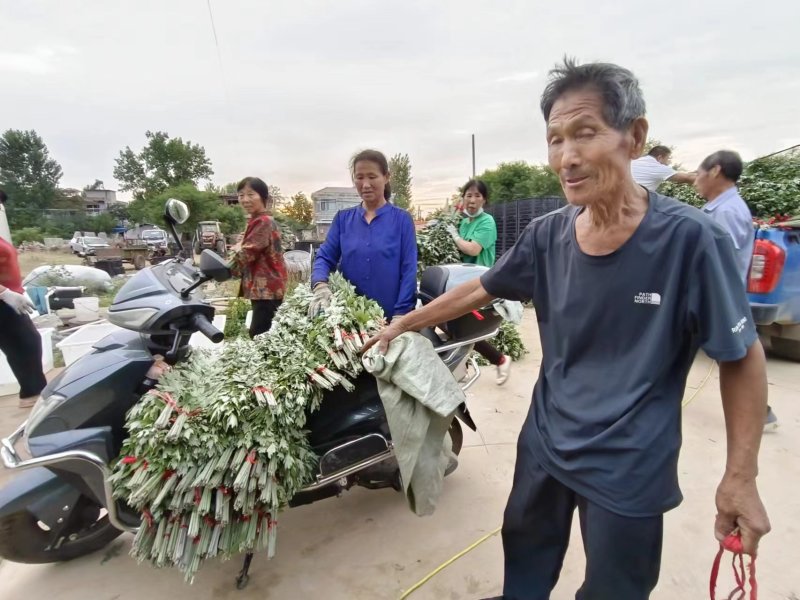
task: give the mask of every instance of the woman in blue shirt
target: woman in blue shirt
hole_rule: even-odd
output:
[[[314,297],[309,309],[309,316],[315,317],[329,304],[331,295],[327,282],[330,273],[338,267],[344,277],[355,286],[356,292],[374,300],[382,307],[387,320],[410,312],[416,306],[416,284],[417,254],[415,228],[410,213],[387,202],[391,195],[387,157],[375,150],[366,150],[355,155],[350,164],[353,181],[362,201],[359,206],[339,211],[335,216],[325,241],[317,253],[311,279]]]

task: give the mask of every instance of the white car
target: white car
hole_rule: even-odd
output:
[[[110,246],[106,240],[98,237],[86,237],[80,236],[74,238],[70,241],[70,245],[72,252],[82,257],[95,254],[95,250],[101,248],[109,248]]]

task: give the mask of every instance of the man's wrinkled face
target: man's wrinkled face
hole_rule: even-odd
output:
[[[602,99],[598,92],[590,88],[569,91],[555,102],[549,116],[546,135],[550,167],[558,174],[567,200],[572,204],[587,205],[617,193],[630,178],[630,165],[634,148],[634,135],[629,131],[618,131],[605,122]]]
[[[671,156],[668,154],[664,154],[666,155],[661,155],[656,157],[656,160],[660,163],[664,165],[669,165],[670,160]]]

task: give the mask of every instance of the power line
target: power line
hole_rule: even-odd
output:
[[[216,29],[214,17],[211,4],[211,0],[207,0],[207,7],[214,41],[218,60],[219,71],[221,80],[222,94],[225,108],[224,112],[224,119],[227,123],[228,132],[236,138],[240,137],[241,135],[234,123],[231,99],[230,98],[221,52],[218,35]]]
[[[220,71],[224,78],[224,74],[223,70],[221,53],[217,34],[215,26],[213,14],[211,4],[211,0],[207,0],[207,5],[211,26],[216,49]]]
[[[800,148],[800,143],[795,145],[791,146],[763,156],[761,156],[749,162],[753,162],[764,159],[784,153],[795,149]]]

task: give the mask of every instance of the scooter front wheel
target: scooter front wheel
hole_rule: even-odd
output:
[[[58,539],[30,513],[25,510],[0,518],[0,557],[13,562],[35,564],[68,561],[91,553],[103,548],[122,533],[111,525],[106,516],[99,518],[99,508],[94,514],[93,520],[91,511],[84,511],[81,519]]]

